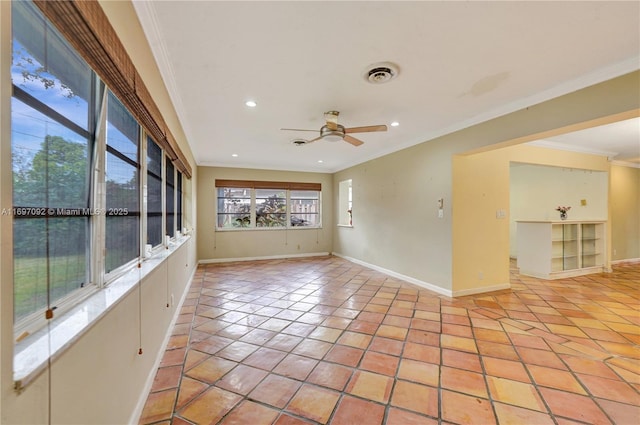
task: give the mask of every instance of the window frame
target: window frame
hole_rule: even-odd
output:
[[[102,79],[73,43],[62,33],[60,37],[62,47],[77,55],[86,69],[90,86],[82,100],[82,107],[86,108],[87,122],[85,128],[67,116],[64,108],[59,111],[38,97],[40,92],[31,93],[20,87],[21,80],[12,81],[13,91],[10,98],[23,103],[28,110],[33,110],[75,137],[86,140],[86,198],[86,203],[66,214],[72,218],[83,219],[85,228],[83,253],[85,266],[83,282],[58,298],[52,299],[53,286],[47,284],[46,291],[42,293],[42,286],[34,291],[36,297],[46,297],[47,301],[44,307],[37,304],[18,319],[14,315],[13,330],[16,340],[45,328],[48,322],[74,309],[90,296],[107,287],[128,272],[139,266],[145,257],[145,245],[147,233],[147,217],[148,207],[146,201],[147,167],[147,140],[159,147],[161,162],[160,186],[162,191],[161,209],[162,219],[162,235],[165,234],[165,216],[167,212],[164,195],[166,180],[165,173],[167,169],[174,170],[173,179],[174,195],[172,200],[173,210],[173,241],[178,236],[176,225],[176,206],[183,207],[182,188],[176,190],[176,179],[179,175],[181,184],[184,175],[191,176],[180,171],[184,166],[176,156],[174,151],[169,151],[152,139],[145,126],[124,101]],[[137,175],[136,193],[138,242],[135,250],[138,254],[107,272],[105,251],[107,236],[107,188],[106,167],[109,154],[135,167]],[[137,160],[133,160],[107,143],[107,138],[109,99],[112,94],[136,123]],[[54,25],[34,2],[17,2],[13,7],[25,7],[15,14],[33,19],[34,28],[45,28],[49,31],[57,31]],[[37,49],[21,46],[23,37],[14,32],[11,36],[12,44],[17,41],[21,47],[23,58],[40,61]],[[53,76],[57,84],[69,79],[71,75],[63,70]],[[45,254],[35,257],[40,262],[48,262],[53,256]],[[39,216],[21,216],[17,219],[15,213],[13,221],[34,218],[43,218]],[[28,118],[25,122],[26,129],[35,127]],[[11,120],[15,120],[13,107],[10,112]],[[11,165],[15,171],[16,163],[12,158]],[[14,151],[12,136],[11,148],[12,156]],[[17,303],[14,290],[13,303]],[[35,193],[35,188],[25,194]]]
[[[323,228],[322,217],[322,191],[320,183],[273,182],[267,181],[256,181],[228,180],[216,179],[215,184],[215,231],[263,231],[319,229]],[[231,189],[245,189],[249,191],[249,196],[244,199],[250,199],[250,222],[248,226],[223,227],[219,225],[220,221],[220,214],[230,214],[219,212],[220,201],[225,197],[220,195],[221,191]],[[257,222],[257,211],[258,205],[257,200],[262,198],[257,197],[257,191],[265,189],[283,191],[286,208],[285,225],[281,226],[259,226]],[[300,213],[292,213],[292,203],[291,192],[307,191],[317,193],[317,198],[310,199],[317,199],[318,207],[318,221],[317,225],[304,226],[294,225],[291,222],[291,217]]]

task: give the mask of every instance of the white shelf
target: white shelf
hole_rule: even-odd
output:
[[[565,221],[517,221],[518,266],[521,274],[548,279],[555,279],[605,271],[605,221],[589,221],[567,220]]]

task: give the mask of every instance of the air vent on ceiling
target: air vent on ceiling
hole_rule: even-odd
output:
[[[373,84],[380,84],[385,83],[395,78],[398,74],[398,70],[397,66],[389,62],[381,62],[370,65],[367,69],[364,76],[367,81]]]

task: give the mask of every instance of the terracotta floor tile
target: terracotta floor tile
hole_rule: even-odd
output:
[[[618,379],[618,376],[607,365],[600,361],[593,360],[588,358],[579,357],[572,355],[560,355],[560,357],[574,373],[586,374],[611,379]]]
[[[289,354],[279,363],[277,367],[272,371],[281,375],[300,380],[305,380],[306,378],[317,364],[317,360],[293,354]]]
[[[407,328],[403,328],[396,326],[386,325],[382,324],[378,329],[375,336],[400,340],[404,340],[406,337],[408,332]]]
[[[356,371],[352,377],[346,389],[346,392],[367,399],[383,403],[387,403],[393,386],[393,379],[387,376],[364,371]]]
[[[550,351],[533,349],[524,347],[517,347],[517,351],[525,363],[530,364],[566,370],[566,366],[564,364],[556,354]]]
[[[633,387],[617,378],[618,379],[611,379],[595,376],[583,374],[578,374],[577,376],[580,382],[586,387],[588,392],[595,397],[634,405],[638,405],[640,402],[640,396],[636,390]]]
[[[160,366],[161,367],[180,365],[181,366],[185,362],[185,358],[187,349],[186,348],[182,348],[170,350],[166,350],[161,361]]]
[[[348,331],[344,331],[344,332],[337,341],[339,345],[340,344],[362,349],[366,349],[371,341],[373,337],[371,335],[360,333]]]
[[[285,407],[293,396],[298,390],[302,384],[300,382],[284,377],[278,375],[270,374],[249,394],[249,398],[281,409]]]
[[[402,352],[405,345],[402,341],[386,338],[380,337],[373,337],[373,338],[369,346],[369,350],[391,355],[396,356],[400,356]]]
[[[237,363],[224,359],[216,357],[210,357],[210,358],[202,362],[188,371],[186,375],[190,377],[210,384],[214,383],[237,365]]]
[[[239,394],[246,395],[268,375],[268,372],[263,370],[247,366],[241,364],[237,366],[216,383],[215,385],[219,387]]]
[[[592,424],[609,424],[611,423],[601,409],[591,398],[573,393],[548,388],[540,387],[539,391],[554,415],[565,417]]]
[[[474,353],[478,353],[478,348],[476,345],[476,341],[472,338],[466,338],[450,335],[441,334],[441,344],[442,348],[446,348]]]
[[[310,334],[316,329],[316,325],[307,323],[293,322],[281,331],[284,334],[288,334],[297,336],[302,337],[306,337]]]
[[[264,346],[282,351],[289,352],[303,340],[303,338],[295,336],[290,335],[278,334],[266,343],[265,342]]]
[[[176,409],[180,409],[187,403],[191,401],[210,386],[200,381],[195,380],[185,376],[182,378],[178,392],[178,398],[176,404]]]
[[[351,347],[339,345],[335,345],[327,354],[324,359],[327,361],[338,363],[348,366],[353,367],[357,366],[364,352],[363,350]]]
[[[366,415],[366,423],[393,425],[446,425],[502,423],[575,425],[587,423],[635,423],[639,415],[640,372],[638,368],[640,336],[637,294],[629,291],[629,282],[640,280],[636,265],[613,265],[613,272],[549,281],[518,275],[514,260],[511,264],[511,289],[451,299],[336,257],[327,256],[314,258],[200,265],[195,275],[158,370],[153,392],[149,394],[140,423],[158,425],[187,425],[191,423],[225,423],[299,425],[323,422],[359,424]]]
[[[306,381],[319,385],[340,391],[344,389],[351,376],[352,376],[353,370],[345,366],[332,363],[320,362],[309,376]]]
[[[438,420],[397,408],[391,407],[389,410],[387,418],[385,425],[438,425]]]
[[[175,401],[176,401],[177,389],[171,389],[163,391],[152,393],[148,397],[142,412],[139,423],[144,424],[156,422],[166,419],[170,419],[172,415]]]
[[[188,404],[178,414],[192,423],[203,424],[215,424],[223,417],[237,404],[242,400],[242,397],[231,392],[216,387],[212,387],[200,396]]]
[[[497,417],[500,424],[525,424],[548,425],[554,425],[555,423],[549,414],[544,413],[506,404],[495,402],[494,406]]]
[[[286,357],[286,353],[281,351],[264,347],[261,347],[244,360],[243,363],[244,364],[269,371],[273,369],[280,361]]]
[[[408,359],[402,359],[398,371],[397,376],[402,379],[436,387],[439,385],[440,375],[440,365]]]
[[[483,357],[482,359],[485,368],[486,374],[490,376],[510,379],[526,383],[530,383],[529,376],[523,364],[520,362],[502,359],[490,357]]]
[[[334,343],[340,337],[343,332],[341,329],[337,329],[326,327],[319,326],[313,331],[309,334],[309,338],[315,339],[331,343]]]
[[[442,349],[442,365],[448,366],[480,373],[482,372],[482,368],[480,360],[480,356],[476,354],[463,352],[454,350]]]
[[[473,333],[476,339],[487,341],[504,344],[510,344],[511,342],[507,333],[501,330],[499,331],[490,329],[474,328]]]
[[[331,425],[344,425],[365,424],[370,425],[383,424],[385,410],[384,406],[376,403],[345,395],[340,401],[331,421]]]
[[[606,414],[608,414],[615,424],[633,424],[638,423],[638,419],[640,418],[640,405],[637,401],[634,405],[625,404],[609,400],[600,399],[596,399],[597,404],[603,409]]]
[[[333,391],[307,385],[303,385],[293,398],[287,407],[286,410],[295,414],[315,421],[324,424],[326,424],[339,398],[339,393]]]
[[[472,338],[474,337],[472,329],[470,326],[451,324],[443,323],[441,331],[443,335],[450,335],[467,338]]]
[[[178,387],[179,382],[181,377],[182,368],[181,364],[177,366],[172,366],[159,368],[156,373],[152,387],[150,392],[154,392]]]
[[[271,425],[278,416],[280,412],[271,408],[249,401],[244,401],[229,413],[220,424],[223,425],[244,425],[248,424],[255,425]]]
[[[503,403],[541,412],[546,412],[546,407],[538,394],[534,385],[513,380],[495,377],[487,377],[487,382],[492,399]]]
[[[537,385],[562,390],[569,391],[578,394],[586,395],[587,394],[582,386],[574,377],[570,372],[534,365],[527,365],[527,367]]]
[[[262,345],[278,334],[276,332],[260,329],[254,329],[249,332],[240,338],[239,341],[240,341],[256,345]]]
[[[347,330],[355,332],[368,334],[371,335],[375,334],[379,326],[379,323],[369,321],[359,320],[353,320],[347,329]]]
[[[366,370],[389,376],[394,376],[398,367],[399,359],[398,357],[376,352],[372,351],[366,351],[359,367],[361,370]]]
[[[282,413],[274,423],[274,425],[308,425],[311,423],[306,420],[303,420],[287,414],[283,413]]]
[[[404,345],[404,350],[401,355],[405,358],[423,361],[436,364],[440,364],[440,348],[436,346],[427,345],[410,342],[406,342]]]
[[[390,404],[394,406],[431,416],[438,417],[438,390],[435,388],[409,382],[398,380],[394,388]]]
[[[326,353],[333,347],[333,344],[319,340],[305,339],[292,350],[293,354],[303,355],[304,356],[314,358],[319,360],[323,358]]]
[[[440,384],[442,388],[444,388],[472,395],[483,398],[488,398],[484,376],[481,374],[460,369],[448,367],[442,367],[441,370]]]
[[[485,425],[496,424],[497,422],[489,401],[485,399],[449,391],[443,389],[442,394],[442,416],[443,420],[458,424],[481,424]],[[459,407],[464,406],[464,408]]]
[[[223,349],[216,353],[216,356],[222,357],[230,360],[239,362],[243,360],[250,355],[259,348],[258,346],[238,341],[236,341],[229,345]]]

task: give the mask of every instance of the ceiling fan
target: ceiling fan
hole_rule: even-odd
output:
[[[382,131],[387,131],[387,125],[378,125],[358,127],[346,128],[338,122],[339,111],[329,111],[324,114],[326,123],[320,128],[320,136],[314,139],[295,144],[306,144],[314,142],[321,139],[333,142],[334,141],[344,140],[354,146],[359,146],[365,143],[349,134],[354,133],[375,132]],[[280,130],[291,131],[310,131],[317,132],[317,130],[283,128]]]

